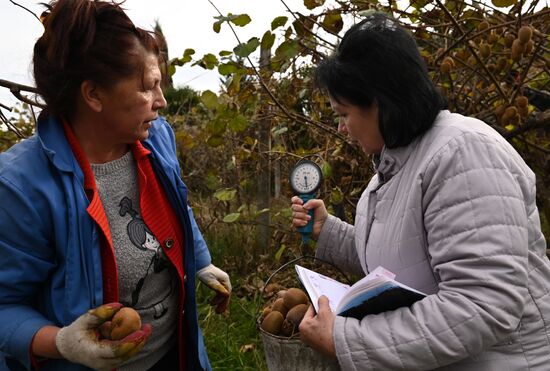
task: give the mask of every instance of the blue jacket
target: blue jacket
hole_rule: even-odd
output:
[[[103,304],[102,271],[98,230],[86,210],[89,203],[83,187],[84,177],[63,131],[62,124],[57,120],[40,115],[37,134],[19,143],[0,155],[0,370],[8,370],[14,359],[30,370],[29,344],[37,330],[46,325],[66,326],[89,309]],[[195,289],[195,272],[211,263],[210,254],[187,203],[187,189],[180,176],[173,131],[164,119],[160,118],[154,122],[144,146],[151,151],[151,163],[181,223],[185,238],[185,318],[187,331],[186,346],[186,358],[187,370],[211,370],[197,319]],[[42,365],[41,370],[86,370],[86,367],[63,360],[49,360]]]

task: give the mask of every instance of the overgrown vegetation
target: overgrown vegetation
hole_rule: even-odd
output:
[[[199,285],[200,318],[212,363],[216,370],[265,370],[265,362],[255,323],[258,308],[266,298],[260,295],[268,276],[285,262],[302,255],[312,253],[312,248],[301,246],[299,237],[290,227],[288,172],[297,160],[309,155],[322,166],[325,178],[320,196],[326,200],[332,212],[352,222],[356,203],[372,172],[369,159],[336,132],[332,113],[325,95],[314,88],[311,79],[314,64],[332,51],[347,28],[373,10],[384,11],[401,20],[415,37],[433,79],[448,98],[451,110],[479,118],[498,131],[516,148],[537,175],[537,198],[544,235],[550,241],[550,9],[539,1],[495,0],[490,1],[414,0],[407,2],[364,0],[338,1],[304,0],[308,15],[292,11],[274,17],[269,30],[248,40],[238,40],[233,51],[214,51],[203,56],[196,56],[192,48],[172,60],[169,69],[173,72],[182,65],[193,64],[219,72],[223,79],[219,92],[196,92],[189,88],[169,88],[166,92],[168,106],[164,112],[174,127],[184,178],[190,189],[190,202],[211,249],[215,263],[228,271],[233,280],[234,294],[229,317],[220,317],[212,314],[207,303],[209,292]],[[8,130],[0,132],[0,151],[33,132],[32,115],[23,106],[18,119],[2,118]],[[252,20],[245,14],[220,13],[212,22],[215,32],[237,32]],[[290,280],[282,274],[281,281]]]

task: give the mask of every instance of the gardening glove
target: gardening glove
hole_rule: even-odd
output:
[[[216,292],[215,296],[210,300],[210,304],[216,307],[215,310],[218,314],[225,312],[228,306],[231,292],[231,286],[230,279],[226,272],[218,268],[212,264],[210,264],[197,272],[198,279],[210,288]]]
[[[61,328],[56,336],[56,345],[58,350],[63,357],[72,362],[84,365],[97,370],[111,370],[117,367],[136,354],[142,349],[150,335],[152,330],[150,325],[144,325],[141,329],[130,334],[124,338],[117,341],[99,338],[99,331],[102,324],[110,320],[113,316],[123,305],[119,303],[110,303],[90,310],[76,319],[75,321],[68,326]]]

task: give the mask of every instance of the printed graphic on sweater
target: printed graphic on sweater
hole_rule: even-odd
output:
[[[127,231],[129,239],[136,248],[142,251],[150,251],[152,255],[147,269],[137,283],[131,294],[132,302],[127,304],[136,309],[154,309],[154,319],[160,318],[166,314],[167,309],[165,305],[165,301],[173,292],[174,289],[172,281],[170,289],[165,296],[151,306],[145,307],[140,307],[140,294],[149,280],[153,280],[152,275],[164,271],[170,267],[170,263],[163,251],[157,239],[138,213],[132,206],[132,200],[125,196],[119,203],[120,208],[119,213],[122,218],[128,214],[132,217],[127,226]]]

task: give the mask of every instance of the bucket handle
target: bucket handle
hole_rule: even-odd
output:
[[[318,261],[331,266],[336,269],[340,273],[341,273],[349,285],[352,285],[352,283],[348,276],[339,268],[331,262],[309,255],[304,255],[293,259],[287,262],[278,268],[269,276],[264,285],[262,292],[261,298],[264,298],[265,290],[268,285],[273,277],[282,270],[286,269],[289,265],[305,259],[310,259]],[[257,308],[256,313],[260,313],[260,307],[262,307],[261,300]]]

